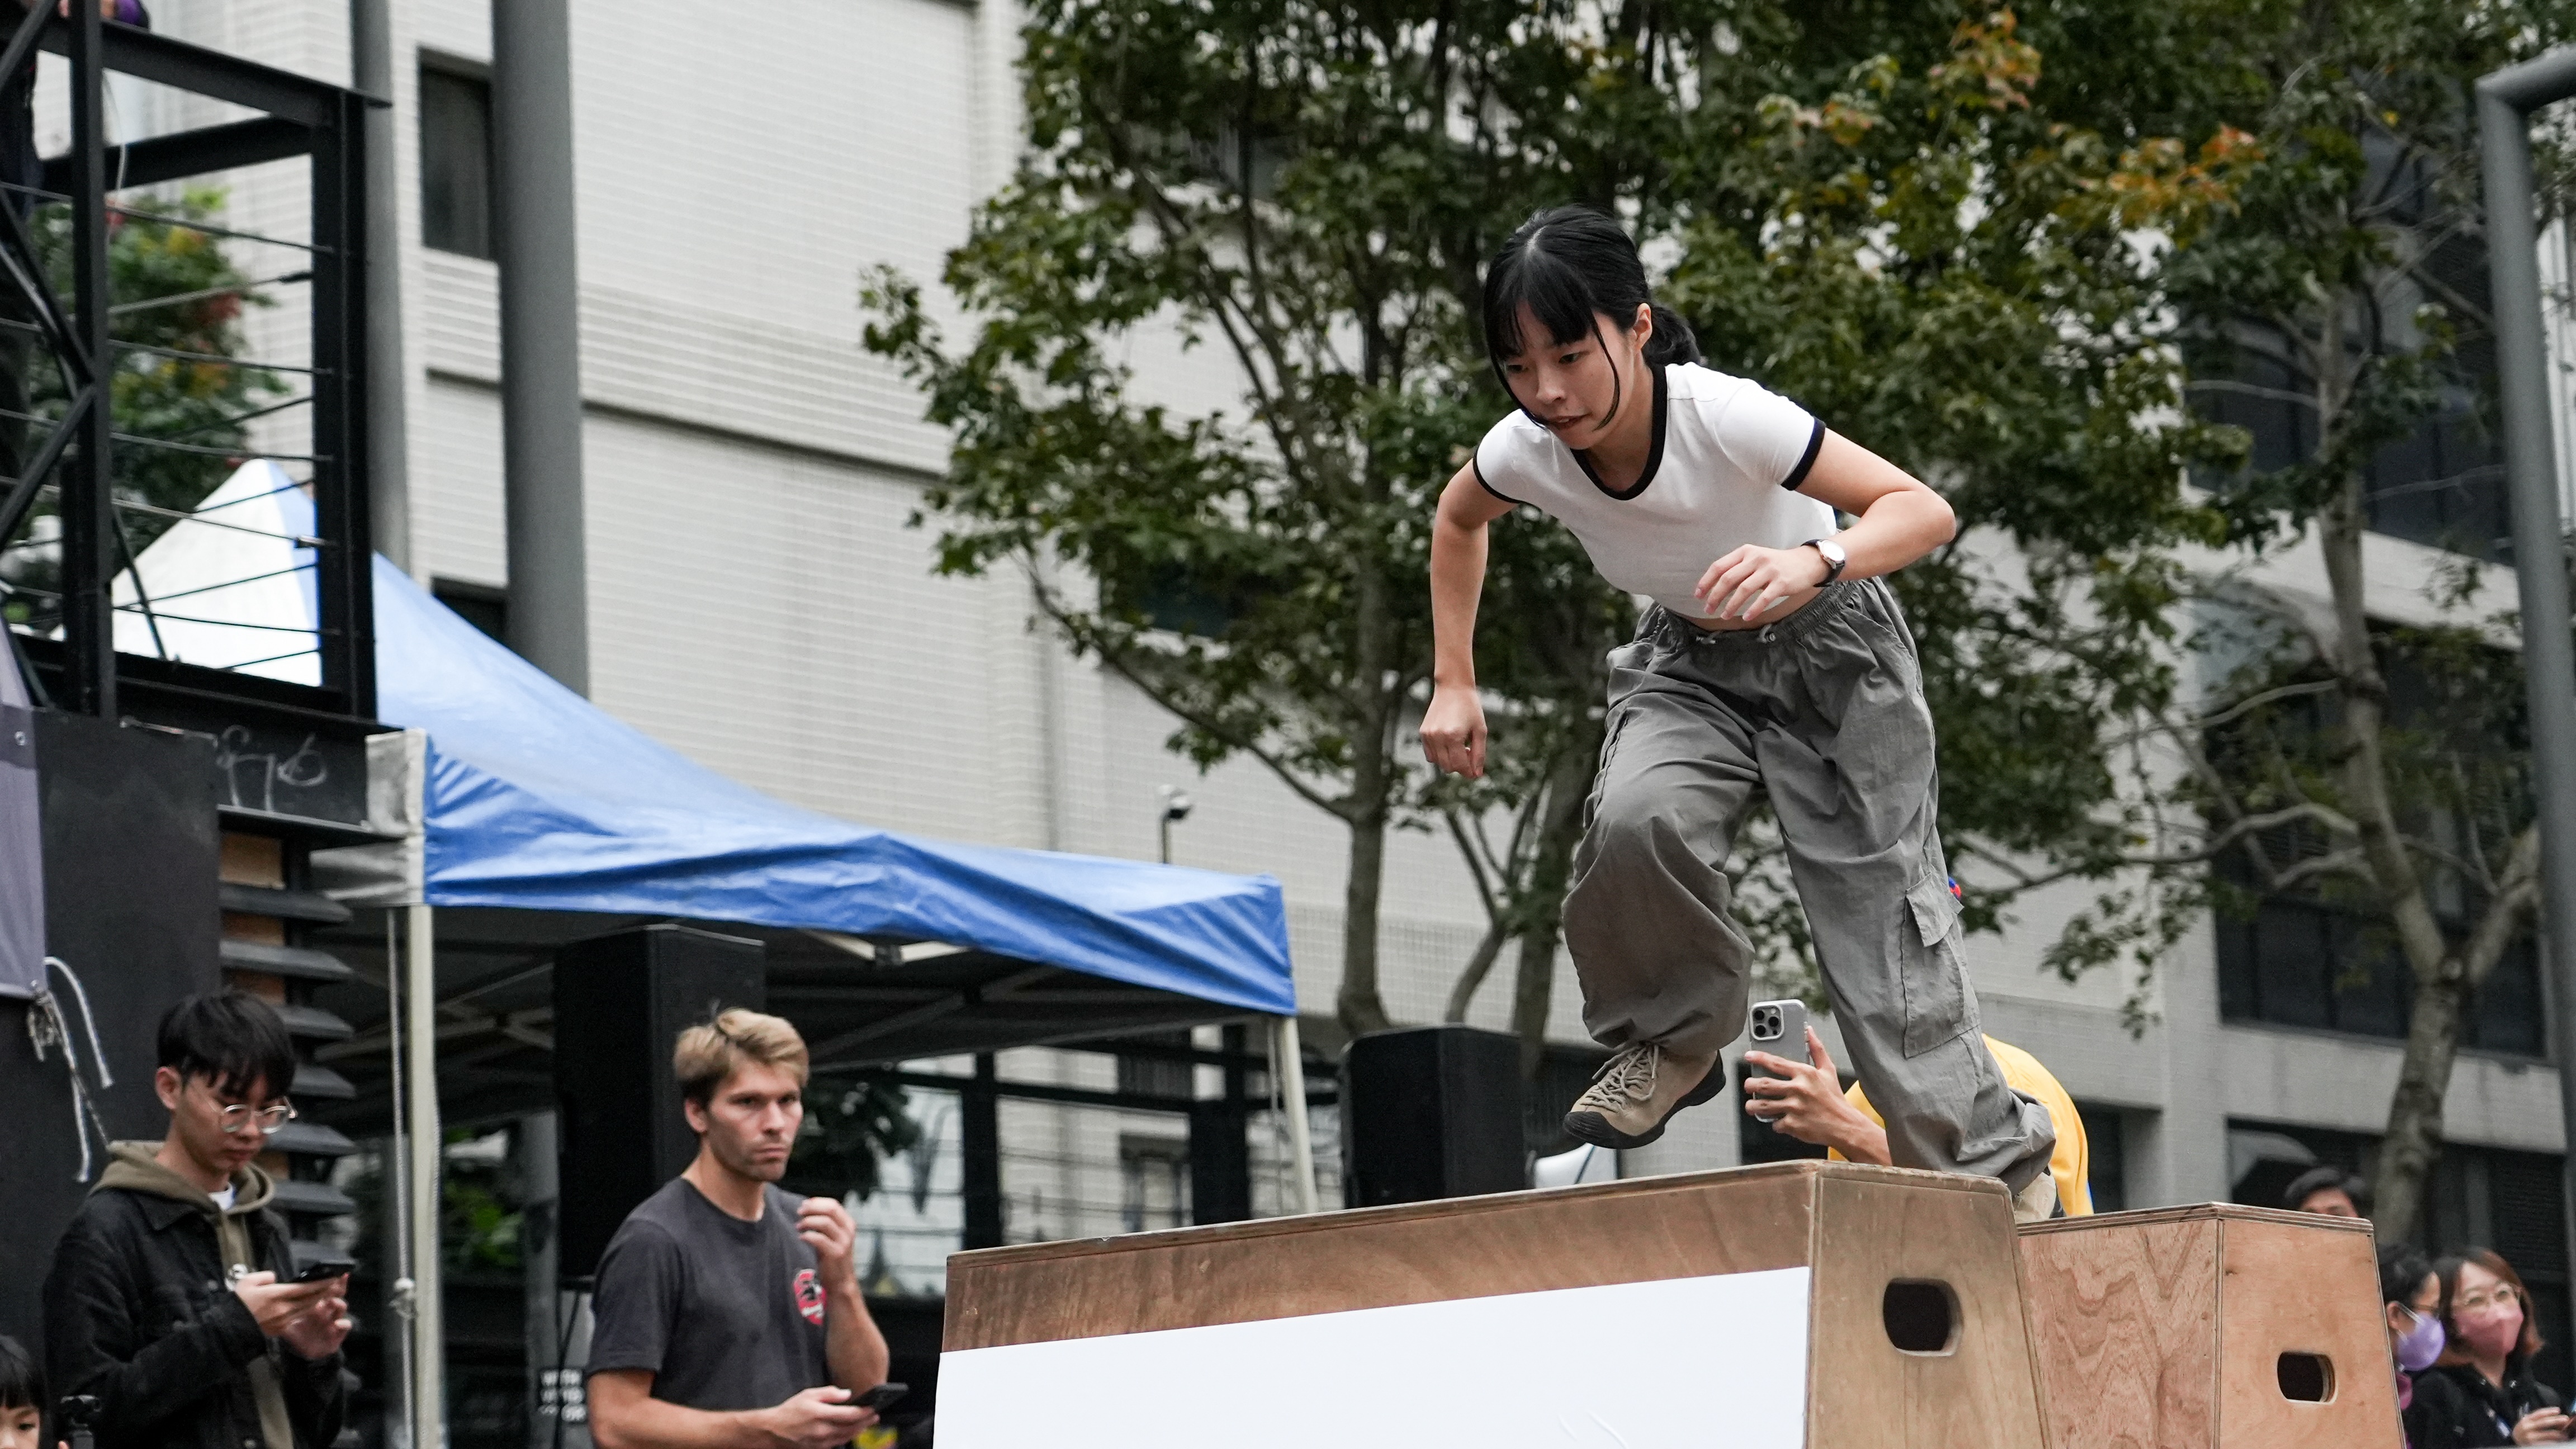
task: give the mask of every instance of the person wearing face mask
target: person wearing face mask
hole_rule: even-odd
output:
[[[2412,1405],[2414,1376],[2432,1367],[2448,1342],[2439,1309],[2442,1284],[2425,1255],[2401,1243],[2381,1248],[2379,1256],[2385,1321],[2395,1368],[2400,1414]]]
[[[2434,1269],[2439,1285],[2438,1315],[2449,1341],[2431,1370],[2418,1375],[2404,1420],[2411,1449],[2474,1449],[2479,1446],[2567,1443],[2571,1421],[2558,1394],[2532,1377],[2527,1364],[2542,1342],[2531,1321],[2530,1297],[2517,1273],[2493,1250],[2473,1248],[2439,1260]]]

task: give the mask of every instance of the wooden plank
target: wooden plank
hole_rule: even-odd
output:
[[[2232,1216],[2220,1222],[2220,1330],[2218,1392],[2221,1449],[2399,1449],[2401,1442],[2395,1387],[2380,1305],[2373,1239],[2366,1233],[2323,1229],[2316,1214],[2290,1222]],[[2281,1391],[2277,1365],[2284,1351],[2325,1356],[2334,1370],[2331,1397],[2323,1403],[2292,1402]]]
[[[2206,1449],[2216,1438],[2218,1224],[2214,1215],[2193,1208],[2064,1220],[2022,1228],[2020,1240],[2034,1351],[2040,1365],[2051,1442],[2061,1449]]]
[[[1819,1176],[1890,1171],[1801,1161],[1748,1169],[967,1253],[951,1258],[944,1347],[959,1350],[1536,1291],[1803,1266],[1808,1262],[1813,1186]],[[1946,1180],[1906,1173],[1939,1192]]]
[[[2217,1202],[2191,1204],[2080,1217],[2068,1217],[2019,1226],[2018,1233],[2023,1238],[2061,1233],[2083,1234],[2106,1228],[2120,1228],[2141,1224],[2222,1220],[2271,1222],[2305,1226],[2321,1231],[2370,1235],[2373,1231],[2370,1221]]]
[[[219,862],[219,879],[224,882],[277,888],[285,885],[281,842],[274,839],[227,831],[222,834]]]
[[[1869,1445],[1908,1449],[2043,1449],[2038,1384],[2029,1345],[2009,1199],[1998,1183],[1978,1192],[1924,1193],[1915,1182],[1834,1177],[1818,1183],[1807,1439],[1812,1446]],[[1946,1353],[1907,1353],[1891,1342],[1884,1306],[1889,1283],[1909,1279],[1946,1283],[1958,1305],[1954,1337]]]

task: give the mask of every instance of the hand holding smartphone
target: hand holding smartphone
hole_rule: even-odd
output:
[[[1807,1008],[1801,1000],[1789,999],[1757,1003],[1751,1008],[1750,1043],[1753,1050],[1802,1062],[1808,1060],[1807,1034],[1808,1022]],[[1778,1078],[1785,1074],[1756,1065],[1752,1070],[1763,1075]]]
[[[317,1283],[344,1276],[352,1272],[356,1265],[353,1259],[342,1257],[321,1257],[308,1262],[286,1281],[301,1284]]]

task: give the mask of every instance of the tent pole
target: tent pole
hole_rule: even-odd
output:
[[[389,1185],[383,1204],[392,1278],[387,1298],[388,1318],[393,1327],[386,1336],[392,1362],[388,1378],[387,1443],[405,1449],[417,1449],[412,1431],[411,1398],[414,1386],[412,1326],[414,1287],[410,1255],[407,1116],[404,1083],[406,1041],[403,1010],[404,978],[398,911],[385,912],[388,1051],[387,1067],[391,1092],[391,1137],[385,1154],[384,1175]]]
[[[409,1121],[412,1263],[414,1280],[411,1359],[414,1373],[411,1398],[413,1449],[443,1449],[447,1437],[444,1423],[442,1278],[439,1237],[442,1143],[436,1070],[436,996],[432,908],[424,903],[409,906],[407,965],[408,1016],[407,1085]]]
[[[1281,1085],[1289,1133],[1298,1212],[1308,1215],[1322,1211],[1316,1180],[1298,1021],[1294,1013],[1274,1018],[1272,1029],[1272,1063]]]

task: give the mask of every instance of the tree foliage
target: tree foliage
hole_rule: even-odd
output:
[[[2274,451],[2208,480],[2231,542],[2260,556],[2312,549],[2325,578],[2322,600],[2256,568],[2216,572],[2203,581],[2195,647],[2205,680],[2192,709],[2143,721],[2178,764],[2156,806],[2169,827],[2151,858],[2160,877],[2218,891],[2220,905],[2244,910],[2251,895],[2306,894],[2347,903],[2402,960],[2413,985],[2405,1058],[2375,1168],[2380,1231],[2403,1239],[2418,1226],[2466,1006],[2534,916],[2538,846],[2528,795],[2520,669],[2466,565],[2432,569],[2421,610],[2435,623],[2393,628],[2376,607],[2368,534],[2387,526],[2425,533],[2424,503],[2469,501],[2493,477],[2489,335],[2472,85],[2479,75],[2569,39],[2576,7],[2538,0],[2481,8],[2379,0],[2361,5],[2249,10],[2232,25],[2230,118],[2256,138],[2230,213],[2167,264],[2168,287],[2187,318],[2196,401],[2223,416],[2271,412]],[[2495,528],[2451,528],[2438,540],[2472,558],[2496,547]],[[2564,157],[2544,156],[2549,190],[2564,191]]]
[[[1012,183],[984,208],[942,276],[977,328],[962,351],[946,350],[909,280],[881,273],[870,282],[870,344],[919,379],[956,442],[950,471],[926,502],[942,525],[941,568],[972,573],[1011,561],[1030,569],[1042,608],[1072,645],[1131,681],[1182,721],[1171,744],[1200,763],[1249,754],[1352,833],[1340,1015],[1354,1031],[1387,1024],[1376,981],[1378,892],[1386,833],[1408,795],[1406,719],[1427,674],[1426,536],[1432,497],[1502,405],[1473,335],[1479,263],[1522,216],[1578,187],[1640,174],[1670,100],[1631,49],[1589,41],[1579,21],[1497,3],[1400,6],[1288,0],[1175,8],[1114,0],[1047,0],[1033,8],[1022,65],[1031,145]],[[1135,390],[1127,349],[1169,340],[1204,357],[1197,365],[1239,383],[1220,404],[1189,412]]]
[[[862,1200],[874,1195],[882,1180],[882,1159],[912,1149],[922,1138],[922,1128],[909,1114],[907,1092],[897,1083],[864,1077],[841,1080],[818,1079],[807,1085],[802,1122],[782,1185],[788,1192],[837,1198],[855,1192]]]
[[[113,337],[121,342],[110,384],[114,426],[125,438],[114,458],[116,496],[125,502],[184,512],[209,495],[240,463],[249,439],[242,419],[290,391],[277,373],[226,361],[242,353],[241,319],[251,307],[269,305],[227,252],[220,237],[189,223],[210,221],[222,208],[222,192],[203,188],[138,202],[134,214],[110,212],[109,269]],[[22,547],[0,559],[0,578],[41,592],[11,604],[12,617],[42,628],[49,624],[56,567],[50,546]],[[30,420],[0,422],[24,429],[23,453],[31,454],[61,416],[69,395],[63,374],[41,346],[26,365]],[[37,208],[29,224],[55,295],[69,295],[73,273],[69,207],[55,204]],[[173,522],[165,516],[123,509],[120,518],[130,550],[138,553]],[[47,495],[32,511],[20,537],[38,536],[55,507]]]
[[[1497,776],[1478,787],[1407,782],[1403,718],[1419,699],[1429,649],[1420,578],[1431,495],[1506,402],[1481,366],[1473,307],[1478,267],[1502,233],[1538,206],[1586,200],[1626,216],[1717,367],[1759,379],[1944,491],[1963,520],[1961,541],[1899,575],[1940,737],[1945,832],[1983,929],[2032,889],[2083,881],[2092,900],[2049,953],[2063,974],[2126,967],[2143,1017],[2158,961],[2234,890],[2344,889],[2379,913],[2417,980],[2416,1017],[2380,1174],[2408,1204],[2434,1149],[2463,1000],[2530,917],[2534,850],[2510,720],[2474,736],[2429,702],[2518,698],[2517,674],[2477,601],[2454,589],[2431,629],[2376,626],[2361,547],[2388,455],[2432,424],[2474,434],[2484,300],[2458,263],[2480,244],[2468,83],[2568,36],[2562,0],[2463,9],[2426,0],[1879,6],[1639,0],[1593,8],[1304,0],[1046,0],[1027,33],[1030,153],[943,274],[973,333],[951,352],[909,280],[873,278],[871,344],[920,379],[958,448],[927,503],[949,570],[1025,565],[1055,626],[1182,720],[1172,743],[1202,763],[1250,753],[1354,834],[1341,1011],[1354,1028],[1385,1020],[1375,989],[1376,877],[1385,828],[1411,810],[1457,835],[1494,922],[1449,1004],[1457,1016],[1511,940],[1526,945],[1516,1020],[1542,1019],[1555,905],[1598,730],[1598,650],[1626,621],[1562,535],[1522,517],[1498,525],[1478,667],[1495,723]],[[1805,927],[1758,819],[1738,852],[1742,908],[1795,982]],[[1191,349],[1222,399],[1187,406],[1140,388],[1127,359],[1161,338]],[[2225,398],[2288,405],[2308,420],[2296,457],[2252,456]],[[2266,585],[2261,561],[2305,540],[2327,564],[2324,604]],[[2286,827],[2327,842],[2294,862],[2264,854]]]

